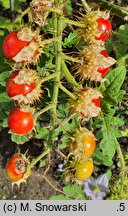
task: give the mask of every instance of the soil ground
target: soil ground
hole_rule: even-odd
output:
[[[44,168],[39,168],[39,166],[35,167],[31,175],[28,179],[27,184],[23,183],[21,185],[19,189],[16,185],[12,190],[12,186],[9,180],[7,179],[5,171],[5,165],[9,157],[10,158],[16,151],[17,145],[11,141],[6,130],[5,130],[0,133],[0,200],[46,200],[56,193],[56,192],[43,178],[43,176]],[[49,179],[52,184],[56,186],[58,184],[54,177],[49,175]],[[37,150],[35,150],[32,146],[33,151],[35,155],[39,153],[40,149],[39,145],[37,144],[35,145]],[[21,148],[25,148],[24,152],[25,150],[29,148],[30,143],[27,144],[27,143],[22,146],[26,145],[26,146]]]

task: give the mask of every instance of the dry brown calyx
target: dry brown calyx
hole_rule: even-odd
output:
[[[50,0],[51,1],[45,0],[34,0],[30,3],[30,7],[32,12],[33,21],[40,26],[42,26],[46,24],[47,22],[45,18],[44,20],[43,14],[45,13],[43,12],[49,11],[49,10],[52,6],[52,1]]]
[[[39,101],[41,96],[43,92],[42,87],[42,81],[41,79],[37,74],[35,70],[32,70],[24,68],[25,69],[22,69],[16,77],[15,76],[14,82],[18,84],[28,84],[35,83],[35,88],[30,92],[26,95],[25,96],[21,94],[19,95],[17,95],[11,98],[14,100],[19,102],[18,103],[28,104],[32,104],[36,102],[37,101]]]
[[[94,99],[102,98],[102,94],[97,90],[90,88],[86,88],[82,90],[79,90],[81,91],[74,93],[77,95],[77,99],[76,100],[72,100],[70,101],[71,107],[74,113],[76,113],[79,118],[85,120],[85,121],[89,121],[90,118],[98,116],[100,114],[101,108],[96,106],[92,101]]]
[[[100,53],[101,51],[105,50],[105,48],[102,43],[101,44],[98,40],[97,43],[89,45],[90,46],[84,47],[84,49],[80,52],[81,60],[81,64],[79,64],[77,65],[78,69],[77,74],[80,75],[81,80],[89,79],[92,81],[102,82],[105,81],[105,78],[103,78],[101,73],[98,72],[99,67],[100,68],[104,68],[102,69],[109,67],[114,64],[115,64],[116,60],[110,56],[106,57]]]

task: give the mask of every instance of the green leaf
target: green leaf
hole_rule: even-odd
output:
[[[126,45],[128,45],[128,24],[126,23],[125,25],[121,25],[118,30],[116,34],[116,36],[120,41],[121,42]]]
[[[93,159],[96,160],[97,163],[102,164],[106,166],[111,166],[113,163],[113,161],[108,159],[110,158],[109,157],[103,154],[104,153],[100,150],[101,149],[97,147],[97,148],[94,153],[93,155]]]
[[[65,10],[68,15],[71,15],[73,11],[72,6],[72,1],[71,0],[67,0],[64,5]]]
[[[63,46],[66,47],[71,48],[72,46],[73,45],[77,43],[78,39],[78,34],[75,30],[74,32],[69,34],[67,38],[64,39],[64,43]]]
[[[16,143],[19,144],[24,144],[24,143],[29,141],[29,139],[27,135],[22,136],[20,135],[15,134],[11,132],[11,140]]]
[[[12,100],[8,97],[8,96],[6,92],[2,92],[1,94],[0,92],[0,103],[8,102]]]
[[[39,167],[42,168],[46,165],[45,159],[44,161],[43,159],[39,161]]]
[[[11,22],[8,18],[1,16],[0,17],[0,28],[7,28],[8,30],[12,30],[13,26]]]
[[[2,6],[6,8],[6,9],[10,7],[9,0],[2,0],[4,1],[0,1],[0,4],[2,4]]]
[[[77,184],[72,184],[65,186],[63,189],[63,191],[67,194],[75,196],[75,200],[76,199],[79,200],[77,199],[81,200],[85,198],[83,191],[83,189]]]
[[[52,200],[70,200],[70,198],[66,196],[62,195],[56,195],[58,196],[53,196],[49,199]]]
[[[108,179],[109,180],[110,180],[112,176],[112,172],[113,171],[109,170],[105,173],[107,175]]]
[[[10,73],[7,71],[8,72],[4,72],[0,74],[0,83],[2,86],[6,86],[6,80],[8,77]]]
[[[70,103],[67,102],[59,104],[58,109],[58,114],[59,118],[65,119],[67,116],[69,112],[69,104]]]
[[[121,119],[112,115],[116,114],[114,109],[111,109],[110,113],[107,114],[97,119],[96,120],[93,125],[96,128],[100,128],[96,135],[96,137],[100,138],[101,140],[99,144],[99,149],[95,151],[94,156],[94,157],[105,165],[110,165],[115,154],[117,146],[118,143],[117,138],[122,137],[122,134],[120,130],[118,130],[118,127],[123,125],[124,123],[125,122]],[[101,123],[101,127],[100,125]]]
[[[37,123],[35,128],[36,130],[35,138],[40,139],[47,139],[49,132],[49,130],[48,129],[44,127],[45,128],[42,127],[38,124]]]
[[[124,66],[120,66],[116,68],[115,69],[110,71],[106,76],[105,79],[106,77],[106,81],[101,84],[99,88],[99,89],[102,93],[107,92],[111,93],[113,95],[119,91],[125,79],[126,73],[126,68]]]
[[[106,78],[106,81],[100,85],[99,90],[100,91],[102,92],[104,98],[102,100],[112,105],[114,105],[119,102],[120,101],[118,101],[121,97],[123,92],[120,89],[125,79],[126,75],[126,68],[124,66],[120,66],[115,69],[111,71],[107,74],[105,78]]]
[[[66,196],[62,195],[53,196],[49,199],[52,200],[69,200],[73,199],[78,200],[84,200],[85,198],[84,193],[81,187],[82,186],[80,186],[77,184],[71,184],[69,185],[68,185],[63,188],[63,192],[64,192],[68,195]],[[74,196],[74,198],[68,198],[71,196]],[[69,195],[69,197],[68,196]]]

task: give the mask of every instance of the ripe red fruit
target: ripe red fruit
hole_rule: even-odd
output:
[[[25,111],[19,108],[15,108],[9,113],[8,120],[8,126],[11,130],[13,132],[17,134],[23,135],[27,134],[33,129],[34,125],[34,121],[32,113],[29,111]]]
[[[6,170],[6,174],[9,179],[14,182],[22,179],[24,174],[26,171],[26,162],[22,156],[22,155],[17,154],[13,156],[7,161],[7,162],[5,170]]]
[[[100,30],[104,33],[100,33],[102,34],[98,37],[96,37],[96,40],[99,40],[106,41],[111,34],[112,30],[112,26],[110,21],[107,19],[101,18],[99,18],[96,20],[98,25],[99,30]]]
[[[100,98],[96,98],[92,99],[92,102],[98,107],[100,107]]]
[[[21,95],[20,94],[24,96],[25,96],[29,93],[33,91],[36,86],[36,84],[34,82],[30,84],[24,83],[26,84],[19,84],[15,82],[15,78],[18,76],[19,72],[17,71],[13,73],[8,79],[6,85],[6,91],[9,97],[13,97],[17,95]]]
[[[106,67],[108,68],[98,68],[97,72],[98,70],[99,74],[100,72],[102,76],[105,76],[110,69],[110,67]],[[109,56],[105,50],[102,50],[100,53],[105,57],[108,58],[106,57],[110,57]]]
[[[3,44],[3,52],[7,59],[8,58],[9,60],[13,60],[13,56],[14,58],[21,50],[22,49],[26,46],[28,46],[30,42],[26,41],[19,40],[17,36],[17,32],[12,32],[4,39]]]
[[[3,52],[6,58],[12,61],[17,62],[19,63],[36,61],[39,54],[39,46],[40,46],[37,41],[35,37],[36,35],[36,33],[32,32],[30,28],[27,28],[25,27],[20,30],[16,32],[12,32],[4,39],[2,47],[3,48]]]

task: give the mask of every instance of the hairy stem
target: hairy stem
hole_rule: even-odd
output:
[[[72,25],[74,25],[81,28],[85,28],[85,24],[81,22],[68,19],[69,18],[64,18],[63,16],[62,21],[62,22]]]
[[[37,163],[38,162],[45,156],[50,152],[50,148],[47,148],[44,152],[35,159],[30,163],[30,168],[34,167]]]
[[[77,63],[81,63],[81,60],[77,58],[75,58],[71,56],[65,55],[67,54],[62,54],[63,59],[64,59]]]
[[[47,81],[56,77],[56,74],[54,73],[50,75],[42,78],[41,81],[43,82]]]
[[[35,117],[35,121],[36,123],[37,119],[40,115],[53,108],[53,104],[51,104],[49,105],[43,109],[36,113]]]
[[[68,90],[60,83],[57,84],[60,89],[68,95],[70,95],[68,96],[75,100],[76,98],[76,96]]]
[[[61,64],[62,58],[61,60],[62,48],[62,25],[63,5],[63,0],[55,0],[54,2],[56,7],[57,5],[60,8],[61,12],[60,14],[53,13],[53,17],[54,33],[53,37],[58,37],[58,39],[55,45],[54,49],[56,54],[56,58],[55,62],[56,66],[56,75],[54,83],[53,94],[52,100],[53,106],[52,111],[51,109],[50,124],[50,130],[51,128],[49,135],[49,143],[52,144],[52,131],[54,127],[55,123],[55,119],[54,116],[56,116],[57,107],[58,99],[59,88],[57,84],[60,82],[61,70]]]
[[[79,85],[69,71],[64,61],[63,60],[61,66],[62,64],[62,70],[64,74],[65,77],[70,84],[74,87],[78,89],[81,89],[80,83]]]

